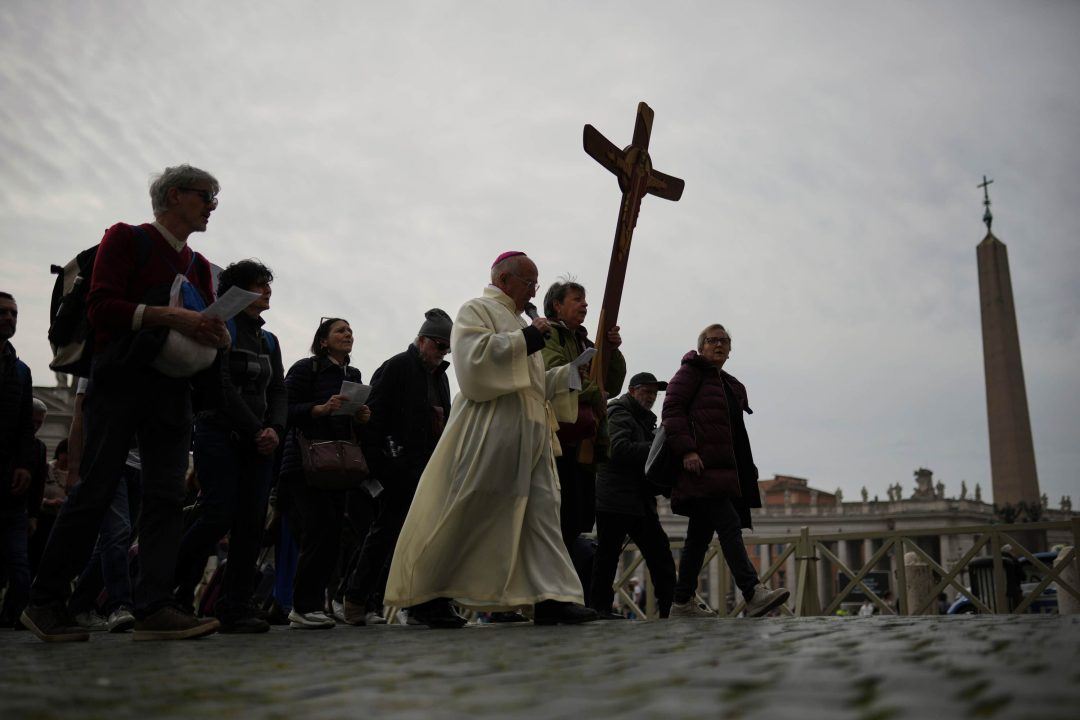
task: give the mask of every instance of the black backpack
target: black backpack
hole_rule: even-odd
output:
[[[91,283],[93,266],[100,243],[79,253],[64,266],[52,265],[49,271],[57,276],[52,293],[48,337],[54,356],[50,364],[51,370],[89,378],[93,353],[93,333],[87,315],[87,297]],[[141,227],[133,225],[138,241],[137,263],[140,268],[148,261],[153,242]]]

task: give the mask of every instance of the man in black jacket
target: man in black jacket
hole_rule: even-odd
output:
[[[32,412],[32,382],[30,370],[17,356],[15,349],[9,341],[16,331],[18,308],[14,296],[0,291],[0,569],[6,571],[8,586],[5,594],[1,621],[5,627],[12,627],[27,602],[30,586],[30,574],[28,562],[28,518],[27,493],[30,487],[35,448]]]
[[[641,372],[631,378],[627,393],[609,402],[607,414],[611,446],[610,461],[598,469],[596,484],[598,546],[593,565],[591,603],[602,619],[621,617],[611,613],[614,594],[612,587],[624,541],[628,534],[642,553],[653,581],[660,618],[668,617],[674,593],[675,566],[667,536],[659,521],[654,492],[646,485],[644,469],[655,431],[657,418],[651,410],[659,391],[666,389],[667,383],[658,381],[651,373]]]
[[[451,317],[438,308],[428,311],[416,338],[407,349],[384,362],[372,377],[372,391],[367,404],[371,409],[371,420],[368,426],[366,455],[377,477],[384,486],[380,513],[370,528],[350,577],[344,601],[344,618],[348,624],[364,625],[369,613],[378,609],[371,606],[373,597],[380,597],[379,584],[385,581],[384,568],[391,557],[421,475],[437,443],[450,412],[451,404],[446,370],[450,364],[443,359],[450,351]],[[437,611],[445,614],[448,608],[439,607]]]

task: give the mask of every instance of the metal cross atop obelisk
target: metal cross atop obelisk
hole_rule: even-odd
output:
[[[989,232],[992,232],[991,228],[993,217],[990,208],[991,203],[988,196],[988,185],[993,183],[993,179],[988,179],[984,174],[983,178],[983,182],[976,187],[984,188],[984,202],[985,210],[983,220],[987,227]]]
[[[648,151],[653,120],[653,112],[645,102],[639,102],[632,144],[621,151],[590,124],[584,125],[583,138],[584,151],[617,177],[622,194],[613,247],[595,341],[597,353],[592,363],[590,377],[603,388],[610,355],[606,350],[607,334],[617,323],[632,237],[643,197],[647,194],[674,201],[680,200],[684,187],[684,180],[654,171]]]

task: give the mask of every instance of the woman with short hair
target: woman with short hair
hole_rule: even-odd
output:
[[[681,557],[671,616],[713,616],[713,611],[693,601],[706,551],[714,533],[718,536],[724,557],[746,602],[746,616],[763,616],[787,600],[789,592],[782,588],[771,590],[761,584],[742,540],[742,528],[751,528],[750,507],[761,507],[757,469],[753,460],[743,415],[751,413],[744,384],[722,369],[731,352],[731,337],[721,324],[711,324],[699,334],[697,348],[683,355],[681,366],[668,385],[661,415],[669,449],[682,464],[671,494],[671,510],[689,518],[684,548]]]

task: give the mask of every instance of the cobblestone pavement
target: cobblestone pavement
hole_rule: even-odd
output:
[[[616,621],[573,627],[473,626],[457,631],[400,626],[301,631],[279,628],[264,636],[214,636],[203,640],[165,643],[133,643],[130,636],[94,635],[89,643],[47,646],[25,632],[0,631],[0,716],[6,719],[70,717],[85,718],[156,717],[377,718],[769,718],[887,720],[895,718],[1080,718],[1080,617],[1036,616],[1009,617],[967,616],[932,618],[826,618],[644,622]]]

